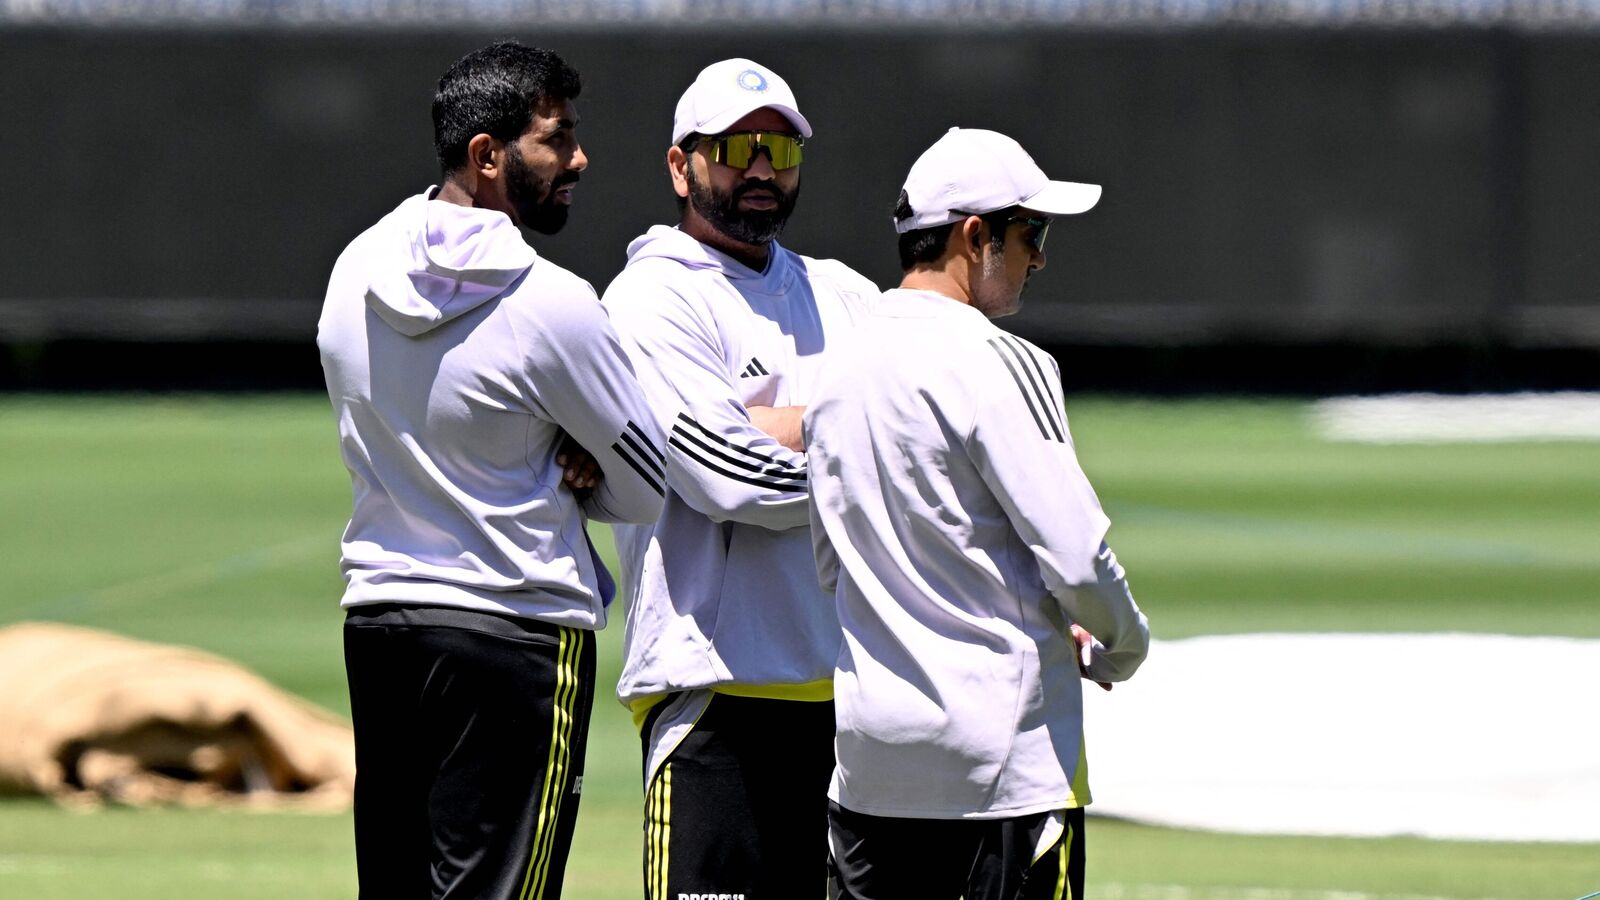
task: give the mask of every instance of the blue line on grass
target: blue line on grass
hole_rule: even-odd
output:
[[[1184,510],[1152,505],[1106,503],[1114,521],[1167,524],[1265,540],[1282,539],[1380,556],[1409,560],[1426,559],[1441,561],[1506,565],[1571,565],[1574,561],[1567,556],[1524,544],[1478,539],[1414,534],[1235,513]]]
[[[69,621],[84,618],[112,607],[155,600],[231,577],[263,570],[306,557],[317,551],[328,551],[332,545],[328,537],[319,535],[268,547],[249,550],[220,559],[39,602],[18,612],[17,619],[43,618],[58,621]]]

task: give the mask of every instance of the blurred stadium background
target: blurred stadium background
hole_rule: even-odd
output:
[[[581,136],[591,158],[567,232],[537,246],[603,289],[633,235],[675,215],[660,163],[677,94],[708,61],[743,54],[785,73],[817,127],[788,244],[812,255],[838,257],[887,286],[897,277],[888,213],[910,160],[950,124],[990,127],[1017,135],[1049,173],[1106,185],[1102,207],[1053,229],[1049,268],[1010,327],[1060,357],[1080,453],[1116,524],[1115,541],[1160,638],[1276,630],[1465,631],[1600,638],[1600,442],[1381,443],[1329,441],[1309,400],[1335,394],[1600,390],[1600,0],[710,0],[177,0],[0,0],[0,165],[12,174],[0,226],[0,509],[0,623],[47,618],[205,648],[243,662],[283,687],[344,713],[335,544],[349,504],[312,338],[325,275],[347,240],[436,176],[427,107],[437,75],[463,52],[502,35],[557,48],[585,74]],[[1147,900],[1396,900],[1578,897],[1600,888],[1597,845],[1237,836],[1097,822],[1090,896]],[[348,816],[248,816],[202,811],[66,813],[38,801],[0,801],[0,897],[339,897],[354,894]],[[568,897],[639,897],[637,747],[621,708],[600,702]],[[611,628],[601,650],[613,678],[621,628]]]
[[[844,260],[884,283],[897,275],[888,214],[909,161],[949,125],[987,126],[1018,135],[1049,172],[1106,185],[1105,202],[1089,216],[1057,227],[1051,276],[1034,287],[1014,330],[1071,356],[1065,374],[1073,389],[1332,392],[1401,389],[1495,390],[1600,386],[1600,257],[1592,246],[1600,228],[1600,3],[1593,0],[775,0],[691,2],[424,0],[0,0],[0,165],[17,179],[0,234],[0,387],[317,387],[320,376],[311,344],[324,275],[346,241],[405,196],[436,180],[426,101],[450,60],[495,36],[513,35],[559,48],[586,76],[582,135],[591,156],[570,229],[542,248],[601,288],[620,267],[627,240],[674,213],[661,162],[675,96],[707,60],[749,54],[787,74],[817,124],[791,245]]]

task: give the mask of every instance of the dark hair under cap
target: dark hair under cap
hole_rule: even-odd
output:
[[[909,271],[918,264],[934,262],[942,256],[950,235],[959,222],[944,224],[898,234],[898,253],[902,271]],[[1003,246],[1005,235],[1003,222],[1011,213],[1011,208],[980,216],[991,225],[991,239],[995,244]],[[911,218],[914,213],[907,192],[902,189],[894,211],[894,220],[901,221]]]

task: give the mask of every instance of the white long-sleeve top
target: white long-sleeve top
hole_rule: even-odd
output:
[[[773,242],[767,270],[758,273],[674,228],[657,226],[630,244],[628,265],[606,289],[604,299],[667,440],[665,509],[653,524],[616,528],[628,607],[624,665],[617,696],[637,712],[667,692],[708,688],[756,696],[827,699],[840,636],[832,603],[816,582],[806,498],[807,457],[787,449],[752,424],[746,407],[808,404],[835,339],[867,311],[879,293],[874,285],[839,262],[801,257]]]
[[[585,629],[602,628],[615,585],[588,542],[584,520],[651,522],[662,508],[664,442],[599,299],[585,281],[537,255],[505,214],[432,200],[433,189],[408,199],[353,241],[335,263],[319,325],[318,344],[353,492],[353,512],[342,543],[345,607],[384,602],[456,607],[520,616]],[[583,503],[562,481],[563,468],[555,462],[561,442],[569,435],[595,458],[605,477]]]
[[[998,818],[1080,806],[1089,803],[1077,648],[1068,627],[1076,621],[1103,643],[1089,672],[1095,680],[1116,681],[1130,677],[1148,651],[1148,627],[1104,538],[1110,524],[1075,457],[1054,359],[996,327],[972,307],[935,293],[897,289],[885,292],[876,312],[837,351],[805,417],[817,566],[822,585],[836,596],[844,639],[835,674],[838,762],[829,796],[845,807],[866,814],[924,818]]]

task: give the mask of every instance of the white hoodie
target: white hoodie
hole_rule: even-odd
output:
[[[869,312],[879,293],[874,285],[841,263],[798,256],[773,242],[768,269],[758,273],[674,228],[657,226],[630,244],[628,265],[606,290],[605,301],[660,424],[668,435],[666,507],[655,524],[616,528],[628,602],[624,668],[618,697],[638,713],[666,692],[706,688],[755,696],[827,700],[840,637],[832,599],[817,584],[808,523],[805,455],[788,450],[751,424],[746,406],[805,405],[821,375],[830,341]]]
[[[1082,722],[1080,656],[1068,628],[1079,622],[1101,642],[1087,672],[1097,681],[1122,681],[1133,675],[1149,649],[1149,624],[1130,593],[1122,568],[1104,541],[1110,523],[1075,456],[1056,361],[1035,346],[1002,331],[971,306],[937,293],[899,289],[885,292],[876,312],[837,351],[804,421],[812,465],[811,496],[818,577],[836,597],[844,638],[836,672],[837,764],[829,797],[845,808],[868,815],[922,818],[1006,818],[1087,805],[1090,798]]]
[[[318,345],[340,433],[342,457],[352,477],[354,510],[343,540],[344,607],[387,602],[464,608],[514,615],[585,629],[602,628],[615,586],[586,539],[585,516],[607,521],[652,521],[661,509],[663,440],[603,309],[589,284],[536,254],[507,215],[430,199],[433,189],[408,199],[351,243],[334,266],[319,326]],[[583,503],[564,484],[555,457],[565,434],[594,456],[605,477]]]

